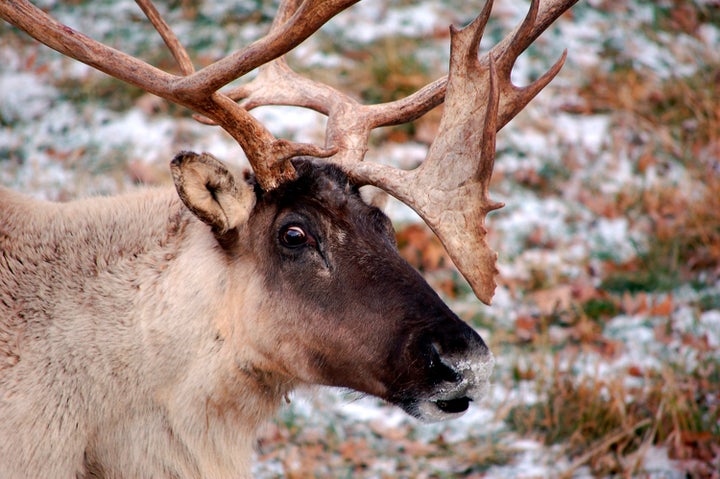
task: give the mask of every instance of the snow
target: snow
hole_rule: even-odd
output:
[[[562,458],[561,451],[552,451],[549,455],[547,448],[535,441],[524,439],[520,439],[510,444],[519,454],[512,464],[499,467],[491,467],[485,476],[489,478],[498,478],[509,477],[527,479],[533,479],[542,478],[549,479],[561,476],[564,471],[568,466],[567,462]],[[573,474],[573,477],[584,477],[581,475],[577,476]]]
[[[324,27],[331,35],[342,35],[345,40],[360,44],[370,43],[385,38],[395,36],[425,37],[432,34],[434,30],[445,16],[436,4],[425,2],[415,5],[390,9],[382,2],[376,1],[369,1],[356,11],[347,10],[339,15],[329,24]],[[445,28],[449,22],[445,22]]]
[[[324,138],[325,122],[326,118],[322,115],[313,111],[301,108],[284,106],[275,106],[273,107],[260,107],[253,110],[252,114],[264,124],[268,126],[272,134],[279,137],[291,137],[300,142],[316,143],[317,145]]]
[[[556,115],[553,119],[555,129],[565,142],[580,147],[590,153],[595,153],[600,152],[608,137],[608,130],[610,126],[610,118],[606,115],[589,115],[580,117],[564,113]]]
[[[30,73],[20,73],[0,76],[0,102],[3,106],[0,119],[5,123],[28,122],[35,120],[46,113],[52,102],[57,96],[55,89]]]
[[[707,338],[709,347],[720,352],[720,311],[716,310],[711,310],[702,313],[700,316],[699,325],[701,329]]]

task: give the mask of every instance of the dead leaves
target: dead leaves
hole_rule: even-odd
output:
[[[381,419],[360,422],[346,421],[337,416],[332,422],[332,426],[322,429],[308,425],[278,422],[268,425],[261,434],[258,446],[259,461],[276,463],[283,472],[276,477],[291,479],[319,477],[370,477],[386,479],[404,478],[429,479],[439,477],[484,477],[478,471],[484,471],[489,465],[509,460],[512,452],[509,447],[494,443],[480,444],[472,438],[459,442],[449,442],[443,432],[419,434],[413,422],[406,421],[399,424],[389,424]]]
[[[620,301],[620,305],[623,312],[630,315],[655,316],[669,316],[674,310],[674,303],[672,293],[662,297],[654,296],[644,292],[633,294],[625,292]]]
[[[425,224],[414,223],[403,227],[396,234],[396,238],[400,255],[414,267],[424,274],[425,278],[431,286],[442,293],[447,297],[453,298],[457,296],[459,274],[441,242]]]
[[[402,257],[412,265],[421,271],[426,272],[431,272],[451,265],[452,263],[442,244],[425,224],[415,223],[407,226],[399,230],[396,236],[399,250]]]

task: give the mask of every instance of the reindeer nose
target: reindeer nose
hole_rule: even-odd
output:
[[[465,323],[458,319],[457,323],[453,324],[454,328],[450,327],[443,328],[443,333],[436,336],[430,343],[429,364],[432,374],[437,381],[452,383],[464,382],[471,384],[478,382],[487,381],[494,364],[494,358],[486,344],[477,332]]]
[[[435,377],[442,381],[451,382],[459,382],[462,378],[459,373],[447,364],[443,359],[441,355],[441,350],[439,344],[435,342],[431,343],[430,360],[430,369]]]
[[[474,329],[458,318],[449,325],[444,324],[432,339],[431,344],[431,349],[432,353],[440,358],[451,357],[461,355],[467,355],[479,358],[490,353],[486,344],[482,338]]]
[[[446,323],[429,341],[425,342],[425,353],[429,367],[425,370],[429,387],[412,412],[419,418],[428,421],[442,420],[462,414],[468,409],[470,402],[481,400],[489,392],[489,380],[494,367],[494,358],[482,338],[466,324],[457,318],[457,322]]]

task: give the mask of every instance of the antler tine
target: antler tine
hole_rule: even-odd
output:
[[[568,50],[563,51],[562,55],[548,71],[529,85],[522,87],[515,86],[510,79],[511,73],[517,59],[550,23],[540,22],[542,28],[538,28],[539,0],[531,0],[531,6],[522,23],[516,28],[515,32],[508,36],[510,42],[504,42],[497,46],[497,51],[496,61],[499,74],[502,80],[501,100],[502,104],[500,117],[498,123],[498,129],[500,129],[519,113],[557,74],[563,66]],[[541,18],[547,18],[547,14]]]
[[[148,19],[158,32],[178,64],[182,74],[186,76],[192,74],[195,70],[191,60],[187,52],[178,39],[168,24],[164,20],[153,3],[149,0],[135,0]]]
[[[334,16],[360,0],[304,0],[294,11],[292,0],[286,0],[280,7],[284,8],[288,4],[288,10],[293,12],[283,23],[276,22],[268,34],[239,51],[235,52],[220,60],[185,78],[176,85],[177,89],[191,95],[206,95],[211,92],[215,92],[234,80],[288,52],[306,39]]]
[[[453,71],[453,62],[463,60],[463,62],[471,62],[477,60],[479,52],[479,46],[486,26],[489,20],[494,2],[494,0],[487,0],[479,15],[469,24],[464,28],[458,28],[453,25],[450,26],[451,38],[459,35],[462,30],[472,33],[467,37],[468,43],[463,47],[464,55],[451,56],[451,63],[450,70]]]
[[[270,30],[275,30],[292,18],[292,17],[297,11],[304,0],[282,0],[274,17],[271,25]]]

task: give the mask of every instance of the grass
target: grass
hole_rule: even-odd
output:
[[[690,192],[678,185],[669,185],[640,192],[638,201],[628,212],[646,221],[646,228],[653,238],[644,250],[639,250],[636,259],[627,264],[617,266],[612,274],[603,279],[603,287],[612,292],[632,291],[668,291],[682,283],[701,277],[704,284],[714,284],[720,277],[720,175],[696,163],[688,166],[690,174],[696,177],[694,189]]]
[[[436,434],[431,437],[420,436],[406,424],[394,427],[385,425],[380,421],[374,421],[368,426],[343,422],[340,417],[325,417],[326,424],[320,429],[307,417],[281,415],[280,420],[266,430],[259,442],[259,455],[264,462],[272,461],[282,465],[283,472],[276,477],[301,478],[349,477],[409,478],[424,477],[429,478],[478,477],[492,466],[505,464],[512,459],[514,450],[497,439],[476,438],[468,441],[448,442],[442,434]],[[382,456],[397,458],[392,464],[384,466],[378,457],[378,450],[382,450]]]
[[[702,476],[716,452],[712,446],[720,435],[720,406],[714,384],[718,379],[718,363],[709,359],[701,367],[686,374],[681,365],[667,363],[661,370],[643,372],[630,367],[624,375],[595,374],[578,378],[577,372],[560,364],[574,361],[563,353],[537,350],[535,354],[546,357],[548,352],[555,356],[551,367],[516,375],[518,380],[533,380],[539,400],[532,405],[520,404],[511,408],[504,419],[509,427],[524,436],[536,437],[547,445],[562,444],[564,452],[570,457],[570,464],[564,473],[569,474],[581,466],[588,466],[594,476],[618,475],[626,476],[634,474],[638,467],[637,456],[649,447],[659,445],[668,447],[672,458],[694,462],[687,466],[695,468],[691,472]]]

